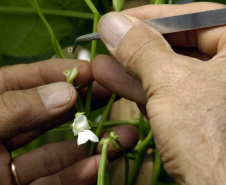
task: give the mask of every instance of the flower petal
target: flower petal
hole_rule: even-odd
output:
[[[85,143],[89,140],[86,136],[87,135],[83,132],[79,132],[78,135],[77,142],[78,146]]]
[[[74,127],[76,128],[77,126],[82,131],[86,129],[90,129],[90,127],[88,123],[88,121],[85,115],[80,115],[78,116],[74,119],[73,126]]]
[[[95,142],[99,142],[99,138],[90,130],[85,130],[84,132],[90,141]]]
[[[85,143],[89,140],[93,142],[99,142],[99,138],[90,130],[84,130],[84,132],[79,132],[78,135],[77,144],[80,145]]]

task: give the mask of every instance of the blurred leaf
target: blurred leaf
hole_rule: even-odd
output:
[[[113,5],[114,9],[114,10],[118,12],[122,10],[123,6],[124,6],[125,0],[112,0]]]
[[[3,14],[2,15],[0,11],[0,50],[2,54],[16,56],[31,56],[44,54],[52,49],[51,39],[48,32],[46,28],[37,15],[15,14]],[[53,29],[55,34],[59,40],[67,36],[72,34],[76,28],[80,26],[81,21],[77,19],[71,20],[70,18],[59,16],[46,16],[47,20]],[[38,0],[40,7],[47,9],[52,9],[59,10],[61,9],[77,11],[82,11],[89,10],[85,3],[81,0]],[[26,0],[11,0],[9,1],[1,1],[0,6],[15,7],[19,9],[22,7],[30,7]]]
[[[53,50],[52,52],[48,52],[42,55],[33,56],[27,57],[17,57],[5,55],[2,55],[2,59],[1,64],[3,66],[9,65],[29,63],[45,60],[51,58],[54,54]]]

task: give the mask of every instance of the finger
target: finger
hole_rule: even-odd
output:
[[[41,177],[49,176],[58,172],[74,163],[78,162],[80,160],[84,159],[86,156],[86,149],[84,145],[80,146],[76,146],[76,140],[70,140],[72,141],[68,141],[52,144],[46,145],[42,147],[36,149],[17,157],[14,160],[15,165],[17,168],[17,173],[19,178],[21,182],[21,184],[29,184],[33,181]]]
[[[76,100],[77,96],[76,92],[73,86],[65,82],[60,82],[42,86],[27,90],[12,91],[4,92],[0,97],[0,137],[3,139],[9,139],[15,136],[20,133],[31,131],[44,125],[52,119],[70,110],[74,104]]]
[[[81,85],[85,86],[90,83],[93,79],[90,70],[90,66],[89,62],[69,59],[52,59],[47,61],[38,62],[30,64],[23,64],[11,66],[4,67],[0,68],[0,94],[6,91],[14,90],[18,90],[31,88],[43,85],[50,83],[61,81],[67,81],[64,75],[61,74],[64,69],[70,69],[77,66],[79,73],[75,80],[75,85]]]
[[[15,158],[14,162],[17,169],[18,176],[22,184],[28,184],[37,179],[42,177],[49,176],[55,174],[79,161],[83,159],[87,156],[86,151],[86,145],[77,146],[76,138],[75,140],[67,141],[43,146],[32,151],[24,154]],[[136,144],[138,140],[138,135],[137,131],[134,127],[127,125],[123,125],[111,128],[119,135],[119,140],[124,146],[127,150],[131,150]],[[111,160],[118,156],[121,152],[121,150],[114,150],[111,146],[108,151],[108,156],[110,160]],[[98,152],[96,146],[96,153],[100,153]],[[106,136],[106,132],[103,136],[104,137]]]
[[[225,28],[224,32],[221,37],[219,42],[217,50],[218,50],[217,55],[212,59],[219,59],[226,58],[226,25]]]
[[[57,126],[72,120],[74,119],[74,115],[76,110],[73,108],[63,114],[60,115],[53,118],[49,121],[40,127],[28,132],[18,134],[17,136],[9,140],[5,141],[5,144],[10,151],[21,147],[29,142],[33,140],[45,132]],[[92,110],[105,106],[109,100],[112,94],[112,92],[95,82],[93,82],[92,89]],[[84,101],[85,103],[87,88],[81,88],[83,89],[79,90],[80,95]]]
[[[125,70],[133,76],[137,78],[142,80],[144,90],[152,90],[148,94],[148,96],[156,90],[154,89],[149,89],[163,73],[167,72],[169,67],[171,68],[173,64],[177,61],[182,61],[180,65],[186,65],[186,61],[180,59],[182,56],[175,54],[169,45],[159,32],[142,22],[134,18],[124,16],[119,13],[109,13],[102,17],[99,23],[98,28],[98,33],[110,52],[119,63],[123,66]],[[158,87],[155,85],[156,89]]]
[[[31,183],[31,185],[40,185],[38,184],[47,185],[52,184],[57,185],[76,184],[88,184],[92,183],[96,180],[98,172],[99,163],[100,159],[100,155],[95,155],[78,162],[68,167],[62,171],[58,173],[51,176],[44,177],[37,180]]]
[[[166,17],[184,14],[199,12],[217,9],[226,7],[225,6],[225,5],[217,3],[209,2],[195,2],[197,3],[177,4],[166,4],[150,5],[146,5],[139,7],[132,8],[122,11],[122,13],[127,15],[135,17],[141,20],[158,18],[162,17]]]
[[[11,173],[9,168],[10,164],[11,161],[9,152],[7,150],[1,142],[1,139],[0,142],[0,167],[1,165],[0,170],[0,184],[5,185],[10,185],[12,184],[11,177]]]
[[[5,145],[9,151],[12,151],[17,149],[25,145],[31,141],[32,141],[47,131],[52,129],[58,126],[68,122],[74,119],[75,111],[77,111],[73,108],[68,111],[53,118],[49,121],[41,125],[43,126],[36,128],[34,129],[36,130],[28,131],[20,133],[11,139],[9,140],[5,140]]]
[[[170,34],[166,34],[165,37],[169,43],[173,46],[194,47],[198,47],[200,51],[210,56],[214,56],[217,52],[218,42],[225,29],[226,28],[222,27],[218,27],[185,32],[174,33]],[[204,11],[222,8],[225,8],[225,5],[214,3],[201,2],[199,3],[193,3],[182,5],[149,5],[141,7],[129,9],[122,12],[124,14],[132,16],[142,20],[156,18],[165,17],[184,14]]]
[[[91,66],[93,76],[96,81],[103,86],[107,88],[111,91],[114,92],[120,96],[128,99],[137,103],[145,105],[147,101],[145,92],[144,92],[141,81],[131,76],[127,73],[125,71],[115,60],[114,58],[110,56],[101,55],[96,57],[92,63],[92,68]]]

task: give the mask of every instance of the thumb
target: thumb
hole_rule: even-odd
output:
[[[155,70],[156,67],[159,66],[160,59],[161,57],[161,62],[167,62],[175,54],[167,42],[159,32],[150,26],[143,22],[135,18],[124,15],[115,12],[113,13],[109,13],[102,17],[98,25],[98,32],[102,40],[110,52],[116,59],[125,69],[129,73],[133,76],[138,78],[144,81],[150,73],[150,70]]]
[[[26,90],[9,91],[4,93],[0,96],[0,139],[9,139],[15,136],[20,133],[28,132],[36,129],[40,129],[52,119],[59,116],[63,113],[69,110],[74,105],[77,95],[75,90],[73,86],[65,82],[59,82],[46,85],[35,88]]]

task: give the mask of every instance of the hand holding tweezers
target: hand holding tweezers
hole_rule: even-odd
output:
[[[172,33],[176,32],[192,30],[211,27],[217,26],[224,25],[226,24],[226,8],[221,9],[211,10],[208,11],[193,13],[174,16],[161,18],[144,20],[145,23],[151,26],[157,30],[162,34]],[[74,53],[77,46],[79,42],[83,41],[87,41],[96,40],[100,39],[98,33],[91,33],[79,37],[75,40],[72,53],[73,52]]]

